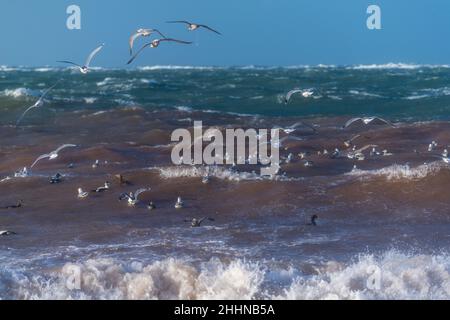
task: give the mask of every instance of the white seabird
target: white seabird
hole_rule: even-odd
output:
[[[161,37],[166,38],[159,30],[155,29],[146,29],[140,28],[142,29],[138,29],[134,34],[132,34],[129,40],[130,55],[134,54],[133,53],[133,48],[135,40],[140,37],[148,37],[152,35],[154,33],[158,33]]]
[[[81,73],[83,74],[87,74],[89,71],[89,67],[92,60],[99,52],[104,46],[106,44],[102,44],[91,52],[86,61],[84,65],[82,66],[76,63],[69,61],[58,61],[56,62],[70,64],[78,67]]]
[[[169,38],[163,38],[161,39],[156,39],[144,45],[127,63],[127,64],[131,64],[138,56],[142,51],[148,47],[155,48],[157,48],[160,44],[162,42],[174,42],[182,44],[192,44],[192,42],[185,41]]]
[[[47,158],[50,160],[56,159],[58,157],[58,153],[62,150],[69,147],[77,147],[76,145],[72,144],[64,144],[57,149],[47,154],[44,154],[38,157],[35,161],[31,166],[32,169],[40,160]]]
[[[78,188],[78,193],[77,197],[81,199],[83,199],[87,197],[88,197],[89,193],[84,191],[83,190],[82,188]]]
[[[182,197],[178,197],[177,201],[175,205],[176,210],[177,209],[180,209],[184,207],[184,204],[181,198]]]
[[[202,24],[192,23],[184,20],[180,20],[178,21],[167,21],[167,23],[183,23],[187,25],[189,31],[194,31],[200,28],[204,28],[213,32],[217,34],[222,35],[219,31],[215,30],[212,28],[206,25]]]
[[[4,230],[2,231],[0,231],[0,236],[6,236],[14,235],[18,234],[12,231]]]
[[[104,186],[99,187],[96,189],[91,191],[97,193],[101,193],[109,190],[110,188],[110,183],[105,181]]]
[[[43,93],[35,103],[27,109],[25,111],[19,118],[16,123],[16,126],[18,126],[26,114],[31,110],[35,108],[41,108],[44,104],[44,99],[47,94],[55,87],[58,85],[61,80],[60,80],[57,82],[52,86],[43,92]]]
[[[121,200],[121,201],[126,199],[127,200],[129,205],[131,206],[135,206],[139,201],[138,199],[139,195],[143,193],[152,190],[149,188],[142,188],[140,189],[139,189],[135,192],[125,193],[120,196],[119,200]]]
[[[342,129],[344,129],[348,127],[357,122],[361,122],[365,125],[373,124],[376,122],[384,124],[386,124],[392,127],[396,127],[394,124],[384,119],[377,117],[366,117],[360,118],[362,117],[356,117],[358,118],[353,118],[346,122]]]
[[[307,90],[301,89],[293,89],[287,93],[284,99],[284,103],[287,105],[291,99],[293,95],[300,93],[304,98],[308,98],[314,95],[314,93],[311,88]]]

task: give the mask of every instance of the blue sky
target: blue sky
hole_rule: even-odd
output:
[[[446,0],[283,0],[126,0],[0,0],[0,35],[3,44],[0,50],[0,65],[15,65],[34,66],[57,65],[56,60],[66,59],[83,62],[88,52],[104,41],[106,47],[94,62],[96,66],[113,67],[124,67],[128,57],[127,41],[132,31],[140,27],[158,28],[169,36],[196,42],[191,46],[168,44],[145,52],[134,65],[244,65],[365,64],[395,62],[434,64],[450,64],[450,18],[450,1]],[[207,31],[188,32],[182,25],[168,25],[164,21],[183,19],[210,25],[224,33],[223,38]],[[82,31],[71,31],[66,28],[66,8],[72,4],[80,5],[82,13]],[[366,26],[366,9],[371,4],[380,5],[382,12],[382,30],[368,30]]]

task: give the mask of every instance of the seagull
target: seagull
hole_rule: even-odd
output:
[[[354,118],[347,121],[343,128],[344,129],[348,127],[357,122],[361,122],[365,125],[367,125],[371,124],[375,122],[382,123],[386,124],[392,127],[396,127],[394,124],[384,119],[377,117],[365,117],[363,118]]]
[[[69,61],[58,61],[56,62],[70,64],[78,67],[81,73],[83,74],[87,74],[89,71],[89,67],[92,60],[99,52],[104,46],[106,44],[102,44],[91,52],[86,61],[84,65],[82,66],[76,63]]]
[[[84,191],[83,190],[82,188],[78,188],[78,193],[77,197],[80,199],[84,199],[84,198],[88,197],[89,193]]]
[[[149,210],[155,210],[156,208],[156,206],[152,201],[148,203],[147,208]]]
[[[132,35],[131,36],[129,40],[130,54],[131,55],[132,55],[134,42],[137,38],[142,37],[148,37],[154,33],[158,33],[162,38],[166,38],[159,30],[155,29],[141,29],[143,28],[139,29]]]
[[[16,126],[18,126],[26,114],[31,110],[35,108],[39,108],[43,106],[44,104],[44,99],[47,94],[62,81],[60,79],[59,81],[45,91],[44,92],[39,98],[34,105],[30,106],[20,117],[17,121],[16,124]]]
[[[126,199],[127,200],[129,205],[131,206],[135,206],[139,201],[138,199],[139,195],[143,193],[152,190],[149,188],[140,188],[142,189],[138,189],[134,194],[133,192],[127,193],[122,194],[119,199],[121,201]]]
[[[6,231],[0,231],[0,236],[4,236],[17,235],[17,233],[10,231],[4,230]]]
[[[314,94],[312,90],[294,89],[287,93],[284,99],[284,103],[287,105],[291,99],[293,95],[300,93],[301,93],[304,98],[308,98],[312,96]]]
[[[49,160],[53,160],[57,158],[58,157],[58,153],[62,150],[69,147],[77,147],[76,145],[72,144],[65,144],[63,145],[57,149],[47,154],[44,154],[38,157],[35,161],[31,166],[32,169],[40,160],[47,158],[49,158]]]
[[[213,218],[205,217],[201,219],[199,219],[193,218],[191,221],[191,227],[193,228],[197,227],[201,227],[201,224],[205,221],[207,220],[212,221],[216,221]],[[185,220],[185,222],[190,222],[186,220]]]
[[[22,178],[27,177],[29,176],[29,172],[27,168],[28,167],[24,167],[24,168],[15,172],[14,175],[15,178]]]
[[[192,44],[192,42],[189,42],[175,39],[169,38],[164,38],[160,39],[156,39],[151,42],[146,44],[127,62],[128,65],[132,63],[142,51],[148,47],[155,48],[157,48],[160,44],[160,43],[165,41],[170,42],[174,42],[182,44]]]
[[[51,177],[50,179],[50,183],[52,184],[56,184],[60,183],[62,179],[62,175],[59,173],[57,173],[57,174]]]
[[[206,25],[193,23],[186,21],[169,21],[166,23],[183,23],[188,25],[188,30],[190,31],[194,31],[200,28],[204,28],[213,32],[219,35],[223,35],[221,33],[217,31]]]
[[[93,169],[94,167],[94,169],[98,167],[100,163],[99,160],[96,160],[92,166]]]
[[[290,134],[296,131],[297,129],[298,128],[304,126],[302,127],[307,127],[315,132],[318,130],[312,125],[301,121],[298,122],[286,128],[282,128],[278,127],[274,129],[278,129],[289,135]]]
[[[177,201],[175,205],[176,210],[177,209],[180,209],[184,207],[184,204],[181,198],[182,197],[178,197]]]
[[[109,190],[110,188],[110,184],[109,182],[105,182],[104,185],[105,186],[99,187],[96,189],[91,191],[97,193],[101,193]]]

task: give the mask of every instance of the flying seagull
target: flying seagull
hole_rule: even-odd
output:
[[[174,42],[184,44],[190,44],[193,42],[189,42],[175,39],[169,38],[165,38],[161,39],[156,39],[151,42],[146,44],[127,62],[127,64],[131,64],[143,50],[147,48],[147,47],[156,48],[160,45],[160,43],[165,41],[170,42]]]
[[[138,189],[134,194],[133,192],[127,193],[122,194],[119,199],[120,201],[125,200],[127,200],[129,205],[131,206],[135,206],[139,201],[138,199],[139,195],[143,193],[152,190],[149,188],[140,188],[142,189]]]
[[[58,153],[62,150],[69,147],[77,147],[76,145],[72,144],[64,144],[57,149],[47,154],[44,154],[38,157],[35,161],[31,166],[32,169],[40,160],[47,158],[50,160],[56,159],[58,157]]]
[[[354,118],[347,121],[343,127],[343,129],[344,129],[350,126],[355,123],[360,122],[361,122],[365,125],[374,124],[378,123],[379,124],[386,124],[392,127],[394,127],[396,126],[392,123],[384,119],[377,117],[365,117],[363,118]]]
[[[188,30],[190,31],[194,31],[200,28],[204,28],[213,32],[217,34],[222,35],[221,33],[217,31],[206,25],[193,23],[186,21],[182,20],[184,21],[169,21],[166,23],[183,23],[188,25]]]
[[[36,103],[28,108],[20,117],[17,121],[16,124],[16,126],[18,126],[26,114],[31,110],[35,108],[39,108],[43,106],[44,104],[44,99],[47,94],[63,80],[59,80],[59,81],[45,91],[44,92],[36,102]]]
[[[84,65],[82,66],[76,63],[69,61],[58,61],[56,62],[70,64],[78,67],[81,73],[86,74],[88,73],[90,64],[93,59],[99,52],[104,46],[106,44],[102,44],[91,52],[86,61]]]
[[[291,99],[293,95],[300,93],[301,93],[304,98],[308,98],[312,96],[314,94],[312,90],[294,89],[287,93],[284,99],[284,103],[287,105]]]
[[[129,41],[130,53],[131,56],[133,53],[133,48],[134,42],[137,38],[142,37],[148,37],[154,33],[158,33],[161,37],[166,38],[159,30],[155,29],[139,29],[130,37]]]
[[[290,134],[294,132],[300,127],[307,127],[315,132],[318,130],[312,125],[301,121],[298,122],[286,128],[284,128],[278,127],[274,129],[278,129],[289,135]]]
[[[12,231],[4,230],[2,231],[0,231],[0,236],[7,236],[16,235],[18,234]]]

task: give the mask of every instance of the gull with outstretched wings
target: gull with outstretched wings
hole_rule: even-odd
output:
[[[159,30],[155,29],[141,29],[143,28],[139,29],[133,34],[131,36],[129,40],[130,55],[134,54],[133,53],[133,48],[135,40],[139,38],[140,37],[148,37],[155,33],[159,34],[162,38],[166,38]]]
[[[151,188],[143,188],[139,189],[135,192],[125,193],[121,195],[119,199],[120,201],[125,200],[127,200],[129,205],[131,206],[135,206],[139,201],[138,196],[139,198],[139,195],[145,192],[147,192],[151,190]]]
[[[307,90],[301,89],[292,89],[294,90],[290,90],[285,96],[284,99],[284,103],[287,105],[293,96],[297,94],[301,94],[304,98],[309,98],[314,95],[314,93],[311,88]]]
[[[50,160],[56,159],[57,158],[60,151],[66,148],[73,147],[77,147],[76,145],[72,144],[64,144],[57,149],[47,154],[40,155],[34,162],[31,166],[32,169],[39,161],[47,158]]]
[[[183,20],[180,20],[176,21],[169,21],[166,23],[178,23],[185,24],[188,26],[188,30],[190,31],[194,31],[200,28],[203,28],[213,32],[219,35],[223,35],[220,32],[206,25],[202,24],[192,23],[188,21]]]
[[[361,123],[365,125],[374,124],[386,124],[392,127],[394,127],[396,126],[392,123],[391,122],[379,117],[356,117],[358,118],[353,118],[346,122],[344,126],[343,125],[343,129],[347,128],[355,123]]]
[[[76,63],[69,61],[56,61],[60,63],[70,64],[75,66],[78,67],[81,73],[86,74],[89,72],[89,68],[91,63],[93,59],[100,51],[104,46],[106,44],[103,44],[99,46],[90,53],[84,65],[80,65]]]
[[[142,51],[148,47],[155,48],[157,48],[160,44],[162,42],[173,42],[183,44],[192,44],[192,42],[185,41],[169,38],[164,38],[160,39],[156,39],[151,42],[146,44],[127,62],[127,64],[131,64],[138,56]]]
[[[25,110],[25,111],[19,118],[16,123],[16,126],[18,126],[23,119],[26,114],[31,110],[35,108],[41,108],[44,104],[44,99],[47,94],[63,80],[60,80],[57,82],[52,86],[43,92],[43,93],[36,102],[36,103],[31,106]]]

